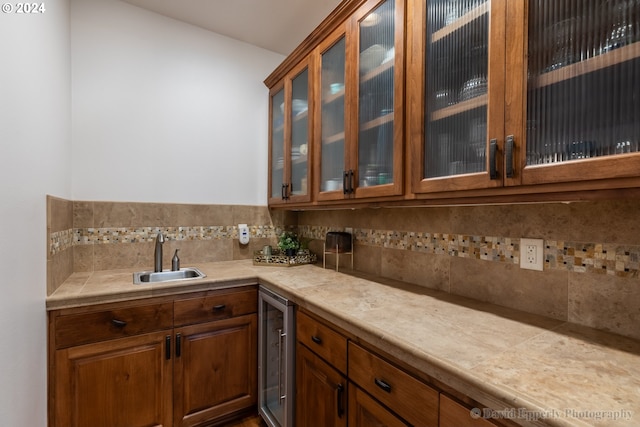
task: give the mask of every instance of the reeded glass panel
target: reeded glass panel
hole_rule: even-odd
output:
[[[307,159],[309,119],[308,108],[308,70],[306,69],[292,80],[291,140],[291,195],[303,195],[307,194],[307,171],[308,163]]]
[[[640,0],[530,0],[529,5],[528,63],[529,75],[527,100],[527,163],[531,165],[553,163],[640,151]]]
[[[343,37],[322,55],[321,82],[321,134],[321,191],[342,190],[343,184],[342,175],[345,168],[345,130],[344,126],[345,102],[345,38]]]
[[[361,187],[391,183],[393,178],[393,151],[394,65],[394,14],[395,4],[394,0],[387,0],[371,12],[360,22],[359,97],[358,183]]]
[[[488,21],[490,2],[478,0],[432,0],[427,2],[425,109],[425,143],[424,178],[431,178],[486,171],[487,129],[488,45]]]
[[[271,157],[272,161],[271,168],[271,197],[278,198],[282,196],[282,191],[284,167],[284,88],[272,96],[271,100],[272,106],[271,141]]]

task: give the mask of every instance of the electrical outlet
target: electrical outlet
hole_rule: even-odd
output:
[[[520,268],[543,271],[543,265],[544,261],[543,250],[544,240],[541,239],[520,238]]]

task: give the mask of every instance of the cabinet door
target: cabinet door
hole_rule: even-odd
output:
[[[312,147],[311,140],[313,125],[312,114],[308,111],[313,108],[311,87],[312,77],[309,66],[310,57],[300,63],[285,77],[283,82],[271,90],[270,112],[271,116],[270,149],[270,186],[269,201],[273,204],[289,202],[303,202],[310,201],[310,189],[311,183],[309,179],[311,175],[309,165]]]
[[[347,167],[348,162],[345,132],[346,102],[348,89],[345,84],[346,80],[346,50],[347,38],[345,26],[341,26],[318,47],[320,91],[319,95],[320,101],[317,105],[316,115],[319,119],[316,128],[317,154],[316,181],[316,190],[318,200],[331,200],[342,199],[349,194],[349,187],[347,182],[350,178],[350,172]]]
[[[348,114],[348,123],[352,125],[347,136],[351,142],[349,170],[351,170],[349,188],[353,190],[356,198],[397,195],[402,194],[403,188],[403,177],[404,57],[404,22],[405,0],[369,0],[355,13],[350,23],[349,32],[354,36],[355,41],[349,51],[348,64],[358,64],[349,71],[349,77],[354,84],[354,105],[358,108],[351,108]]]
[[[409,426],[386,409],[379,403],[353,384],[349,386],[349,427],[405,427]]]
[[[257,315],[253,314],[175,329],[176,341],[175,362],[174,427],[193,426],[255,406],[257,401]]]
[[[287,142],[290,169],[286,175],[287,182],[285,184],[287,191],[287,199],[293,202],[304,202],[310,200],[310,171],[309,166],[311,137],[313,133],[313,126],[312,115],[309,110],[313,107],[311,96],[312,92],[310,84],[311,80],[309,60],[305,60],[291,72],[291,79],[284,84],[290,85],[290,109],[286,111],[290,116],[289,137]]]
[[[148,334],[73,347],[56,351],[55,356],[56,361],[55,380],[56,393],[55,404],[55,425],[62,427],[161,427],[168,427],[172,425],[172,375],[171,336],[166,332],[157,332]]]
[[[514,157],[514,169],[523,171],[511,184],[530,184],[589,181],[611,178],[627,178],[640,176],[640,86],[637,79],[640,74],[640,2],[633,0],[586,0],[577,2],[566,0],[531,0],[522,4],[510,4],[510,15],[526,23],[522,32],[510,27],[507,39],[510,52],[524,51],[526,55],[518,55],[524,62],[526,79],[521,90],[513,92],[507,101],[515,107],[507,113],[507,132],[516,135],[516,149]],[[524,102],[519,96],[526,93]]]
[[[296,349],[296,426],[322,426],[345,427],[347,423],[346,405],[347,401],[347,383],[344,377],[338,372],[303,345],[297,344]]]
[[[410,53],[409,70],[409,114],[411,148],[412,186],[414,192],[430,192],[487,188],[502,186],[504,134],[504,79],[505,57],[504,39],[506,6],[506,0],[417,0],[410,3],[409,15],[416,17],[411,23],[408,47]]]
[[[285,175],[285,99],[284,82],[270,90],[270,115],[269,154],[269,204],[275,204],[282,203],[286,200],[284,183]]]

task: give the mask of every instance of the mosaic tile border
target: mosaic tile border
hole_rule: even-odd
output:
[[[51,233],[49,239],[49,252],[51,256],[75,246],[98,244],[141,243],[154,241],[158,232],[162,232],[167,240],[176,240],[180,241],[197,240],[238,239],[238,229],[237,225],[221,225],[217,226],[162,227],[122,227],[84,228],[72,229]],[[251,238],[275,238],[281,233],[282,228],[269,225],[249,225],[250,234]]]
[[[359,244],[395,249],[415,251],[425,253],[508,263],[519,265],[520,259],[520,239],[506,237],[403,231],[367,229],[353,229],[354,241]],[[544,270],[561,270],[585,273],[607,274],[622,277],[638,277],[640,273],[640,246],[634,246],[614,244],[574,242],[551,240],[546,240],[544,250]],[[299,226],[300,235],[307,238],[323,240],[328,231],[345,231],[344,228],[317,226]]]
[[[428,254],[443,255],[519,265],[520,253],[520,239],[505,237],[389,230],[365,229],[353,229],[355,243],[394,249],[415,251]],[[613,275],[621,277],[640,277],[640,246],[546,240],[544,251],[544,270],[556,270]],[[214,226],[169,227],[138,227],[88,228],[72,229],[51,233],[49,241],[49,253],[53,255],[77,245],[133,243],[150,242],[154,240],[158,232],[162,231],[169,240],[197,240],[238,239],[237,225],[220,225]],[[327,231],[346,231],[342,228],[319,226],[298,226],[298,232],[303,238],[324,240]],[[282,227],[270,225],[249,225],[251,238],[276,238],[282,231]]]

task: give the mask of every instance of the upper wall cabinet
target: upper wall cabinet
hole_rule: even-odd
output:
[[[319,73],[318,85],[319,101],[316,111],[316,138],[317,142],[315,192],[319,201],[401,195],[403,190],[403,104],[404,0],[372,0],[366,2],[330,36],[321,43],[316,50]]]
[[[518,108],[508,112],[506,128],[507,134],[517,135],[514,151],[513,169],[522,173],[515,173],[509,184],[531,184],[597,180],[611,178],[638,177],[640,173],[640,10],[640,0],[583,0],[579,1],[529,0],[526,11],[520,12],[514,7],[513,14],[525,13],[528,31],[522,37],[512,30],[513,49],[523,49],[526,54],[519,57],[526,59],[523,72],[525,83],[525,100],[508,93],[507,103],[518,102]]]
[[[265,81],[271,92],[270,205],[294,202],[300,205],[432,200],[438,203],[466,203],[544,200],[568,200],[601,197],[629,188],[628,195],[640,192],[640,0],[345,0]]]
[[[415,193],[432,193],[521,185],[520,192],[554,191],[550,185],[572,183],[572,187],[561,187],[564,191],[638,185],[623,179],[638,178],[640,169],[640,91],[636,76],[640,75],[640,0],[531,0],[527,1],[493,0],[414,0],[409,3],[410,13],[416,18],[408,32],[408,101],[411,150],[412,188]]]
[[[413,187],[414,192],[426,192],[495,187],[502,185],[497,178],[503,174],[500,153],[503,147],[504,120],[505,50],[505,0],[441,0],[431,1],[417,0],[412,3],[412,12],[415,19],[410,38],[411,54],[409,87],[412,150],[411,163],[414,174]]]
[[[311,158],[310,152],[311,136],[313,131],[312,100],[313,90],[309,60],[304,60],[285,77],[281,83],[270,90],[270,147],[269,204],[280,204],[290,202],[307,202],[311,200],[310,194]]]

